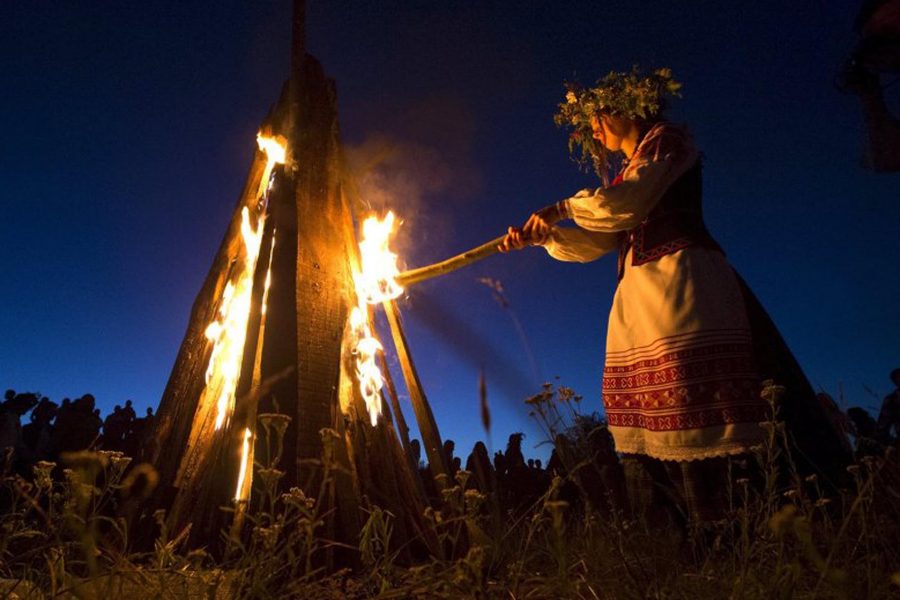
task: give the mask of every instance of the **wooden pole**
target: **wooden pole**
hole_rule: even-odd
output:
[[[383,351],[378,352],[382,374],[393,414],[397,424],[397,430],[403,446],[404,451],[411,452],[410,446],[409,429],[400,407],[397,392]]]
[[[396,423],[396,431],[402,443],[402,451],[409,467],[411,478],[424,501],[427,496],[419,470],[419,465],[413,455],[410,441],[408,425],[402,412],[393,378],[388,367],[384,351],[379,351],[379,356],[382,374],[384,378],[388,396],[391,407],[390,412],[394,415]]]
[[[496,238],[477,247],[440,262],[423,267],[406,271],[397,276],[397,282],[404,287],[438,276],[446,274],[473,263],[499,252],[498,246],[504,240],[505,235]]]
[[[450,481],[450,472],[444,458],[442,443],[436,422],[424,392],[412,359],[400,318],[399,309],[395,301],[383,302],[397,353],[421,435],[422,441],[432,474],[439,490],[444,488]],[[446,479],[442,481],[438,474],[446,475]]]

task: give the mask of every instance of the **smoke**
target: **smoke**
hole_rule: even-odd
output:
[[[365,123],[378,123],[378,127],[365,134],[358,143],[345,144],[345,176],[351,182],[358,209],[381,214],[392,209],[402,222],[390,245],[400,256],[400,270],[432,263],[460,250],[455,233],[479,210],[474,206],[481,188],[482,176],[474,157],[475,120],[465,104],[450,92],[414,101],[413,105],[387,111],[371,106],[366,107]],[[518,402],[533,390],[534,375],[528,373],[529,360],[492,341],[474,326],[479,315],[460,316],[436,297],[416,288],[404,309],[417,324],[429,329],[449,351],[477,369],[484,367],[489,384],[502,395]]]
[[[359,206],[364,211],[382,214],[392,209],[403,223],[391,245],[405,257],[416,256],[415,264],[421,264],[455,246],[452,242],[459,214],[464,214],[480,188],[481,176],[472,157],[474,119],[462,103],[443,95],[424,100],[407,109],[398,109],[387,115],[373,115],[369,120],[379,123],[379,128],[368,132],[359,143],[347,145],[345,149],[347,175]]]

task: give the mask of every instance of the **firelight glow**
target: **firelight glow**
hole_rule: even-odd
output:
[[[369,323],[367,304],[376,304],[396,298],[404,291],[394,278],[399,274],[396,262],[398,256],[390,250],[388,244],[394,228],[395,216],[389,211],[382,221],[373,216],[365,220],[362,227],[362,239],[359,243],[362,272],[353,274],[359,304],[351,310],[350,325],[356,340],[354,351],[356,358],[356,373],[360,392],[365,402],[372,426],[376,426],[378,417],[381,413],[381,401],[380,392],[384,383],[383,376],[376,363],[377,352],[384,348],[374,336]]]
[[[257,137],[257,142],[259,149],[265,153],[267,158],[267,163],[264,169],[260,182],[257,194],[258,199],[263,197],[268,188],[272,170],[276,164],[284,164],[286,157],[286,139],[282,136],[267,137],[258,132]]]
[[[354,351],[356,358],[356,373],[360,392],[365,402],[372,426],[376,425],[381,412],[380,393],[384,383],[383,375],[376,363],[377,352],[383,348],[380,342],[373,336],[368,321],[367,309],[364,305],[353,307],[350,317],[351,327],[357,340]]]
[[[390,210],[382,221],[373,216],[366,219],[362,227],[362,239],[359,244],[362,263],[362,271],[355,279],[357,293],[361,300],[369,304],[377,304],[400,296],[404,290],[395,279],[399,273],[397,265],[397,255],[389,249],[389,240],[394,229],[395,215]]]
[[[209,325],[206,330],[206,337],[215,343],[206,374],[207,390],[215,382],[221,382],[216,386],[219,390],[216,406],[215,430],[219,430],[233,411],[237,381],[239,376],[246,338],[247,321],[250,313],[253,283],[253,275],[258,257],[265,220],[261,215],[255,230],[250,223],[249,209],[245,206],[242,210],[242,224],[241,229],[245,252],[242,267],[234,283],[229,282],[226,286],[219,309],[220,318]]]
[[[240,373],[246,339],[246,332],[252,298],[254,273],[259,255],[265,223],[265,213],[258,214],[255,228],[251,222],[251,207],[243,206],[241,213],[241,232],[244,249],[243,256],[233,280],[227,283],[220,302],[217,319],[206,328],[205,335],[214,345],[206,373],[206,388],[203,394],[216,394],[215,430],[220,430],[230,417],[234,409],[236,387]],[[272,167],[285,161],[285,145],[282,137],[269,138],[258,134],[257,143],[267,156],[267,163],[261,178],[259,190],[254,202],[253,211],[257,212],[261,200],[269,188]]]

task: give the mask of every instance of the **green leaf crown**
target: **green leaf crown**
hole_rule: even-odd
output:
[[[666,108],[669,97],[679,97],[682,84],[673,79],[671,69],[663,68],[657,69],[643,77],[638,66],[634,66],[630,72],[611,72],[596,81],[596,87],[586,88],[578,82],[566,82],[566,100],[558,105],[559,111],[553,116],[557,126],[573,128],[569,138],[569,150],[581,165],[593,164],[599,175],[605,176],[606,151],[598,141],[594,139],[591,124],[592,117],[605,113],[628,118],[649,121],[658,119]],[[575,155],[580,148],[580,156]]]

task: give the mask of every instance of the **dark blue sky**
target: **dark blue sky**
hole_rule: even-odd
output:
[[[860,168],[862,121],[856,99],[836,93],[831,81],[853,42],[854,2],[448,2],[310,2],[308,12],[308,47],[337,81],[343,139],[353,155],[366,157],[387,143],[395,150],[384,166],[372,205],[393,207],[406,221],[400,244],[407,263],[415,267],[486,241],[525,219],[530,211],[596,183],[567,159],[565,134],[550,119],[568,78],[592,79],[633,63],[671,67],[685,89],[671,116],[690,125],[705,156],[705,207],[708,224],[734,264],[764,302],[815,385],[864,407],[876,404],[866,386],[882,395],[888,391],[887,371],[900,364],[898,175],[875,175]],[[287,75],[291,2],[32,2],[0,3],[0,166],[2,299],[0,303],[0,386],[39,391],[56,400],[92,391],[105,411],[129,397],[140,407],[158,403],[184,332],[189,310],[220,242],[253,153],[255,131]],[[598,410],[605,327],[614,287],[614,258],[583,266],[557,263],[537,249],[497,258],[413,289],[405,306],[412,348],[443,433],[467,449],[478,436],[477,372],[484,365],[494,417],[494,446],[501,445],[510,431],[525,430],[529,445],[540,441],[520,400],[557,375]],[[502,281],[510,308],[501,308],[478,276]]]

